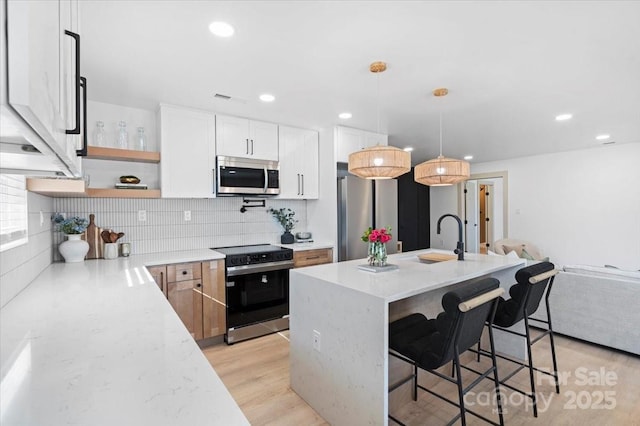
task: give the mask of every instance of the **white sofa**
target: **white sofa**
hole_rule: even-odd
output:
[[[628,271],[605,267],[574,265],[567,265],[555,278],[549,299],[553,329],[558,333],[640,355],[640,310],[638,304],[640,300],[640,271]],[[544,309],[542,305],[535,316],[545,318]]]

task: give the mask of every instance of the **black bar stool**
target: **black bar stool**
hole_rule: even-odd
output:
[[[528,362],[524,363],[520,361],[500,354],[495,355],[519,366],[499,382],[504,386],[532,399],[534,417],[538,416],[534,372],[535,371],[554,377],[556,393],[560,393],[557,369],[557,364],[549,304],[549,296],[553,283],[554,278],[558,271],[554,269],[554,265],[549,262],[542,262],[520,269],[515,276],[517,283],[508,290],[512,299],[506,300],[500,297],[493,322],[487,321],[488,330],[497,329],[526,339]],[[552,372],[546,371],[533,366],[532,345],[549,335],[553,368]],[[531,392],[526,392],[511,385],[506,382],[523,369],[527,367],[529,371]],[[546,289],[545,299],[547,320],[536,319],[531,317],[537,310]],[[520,321],[524,321],[525,332],[523,333],[507,329]],[[536,322],[535,327],[543,331],[532,339],[530,321]],[[478,361],[481,354],[488,353],[481,349],[478,342]]]
[[[443,312],[438,315],[436,319],[428,319],[422,314],[412,314],[389,324],[389,340],[390,354],[413,365],[413,371],[411,375],[390,387],[391,392],[407,382],[413,380],[413,401],[417,400],[417,389],[419,388],[459,408],[460,412],[451,420],[450,425],[459,420],[466,426],[466,412],[476,416],[493,425],[504,425],[492,330],[489,328],[491,350],[492,366],[484,372],[478,372],[460,364],[459,355],[479,343],[486,318],[492,319],[495,313],[498,299],[505,291],[499,287],[499,281],[493,278],[484,278],[459,285],[456,289],[448,292],[442,298]],[[493,375],[498,409],[499,423],[492,421],[486,417],[466,408],[464,402],[464,395],[489,375]],[[457,385],[459,402],[454,401],[418,384],[418,368],[428,372]],[[462,383],[461,367],[476,373],[480,376],[465,388]],[[455,378],[449,377],[434,370],[452,361],[456,372]],[[404,424],[389,414],[390,419],[399,424]]]

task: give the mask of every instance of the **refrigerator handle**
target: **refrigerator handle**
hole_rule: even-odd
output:
[[[347,238],[346,231],[346,216],[347,212],[346,209],[347,205],[346,200],[346,193],[345,189],[346,181],[345,177],[337,177],[337,204],[338,210],[337,215],[338,219],[337,223],[338,227],[338,237],[337,241],[338,249],[338,261],[346,260]]]

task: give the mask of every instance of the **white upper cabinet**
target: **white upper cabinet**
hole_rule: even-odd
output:
[[[280,176],[280,193],[279,198],[294,199],[317,199],[319,192],[318,181],[319,165],[319,142],[318,131],[279,126]]]
[[[77,101],[76,93],[79,89],[76,84],[77,77],[76,64],[80,59],[76,53],[76,47],[79,42],[64,31],[77,32],[78,25],[77,0],[41,0],[39,1],[9,1],[6,5],[7,15],[6,19],[7,29],[6,71],[3,66],[3,79],[8,74],[7,93],[9,97],[5,100],[40,138],[32,142],[34,146],[44,152],[53,151],[63,162],[66,168],[63,172],[68,175],[80,176],[80,160],[76,155],[76,151],[79,147],[79,135],[66,135],[66,130],[82,125],[75,114],[82,107]],[[0,6],[5,7],[4,1]]]
[[[255,121],[244,118],[216,115],[216,137],[217,155],[278,161],[278,128],[277,124]]]
[[[163,198],[214,198],[215,136],[215,116],[210,113],[165,105],[161,105],[158,117],[160,132],[160,140],[162,161],[160,162],[161,176],[161,194]]]
[[[370,146],[381,145],[388,145],[388,136],[383,134],[345,127],[338,126],[335,133],[336,143],[336,162],[348,162],[348,158],[351,153],[365,148]]]

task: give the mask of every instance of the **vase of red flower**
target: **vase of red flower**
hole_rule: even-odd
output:
[[[391,228],[390,227],[375,229],[370,227],[363,233],[362,240],[369,243],[368,252],[368,265],[381,267],[382,266],[386,266],[387,262],[387,258],[386,243],[391,240],[392,236],[390,232]]]

